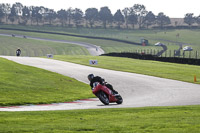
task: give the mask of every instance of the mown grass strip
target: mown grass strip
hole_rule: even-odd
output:
[[[12,62],[5,59],[0,58],[0,106],[20,105],[29,104],[34,104],[53,103],[71,101],[79,99],[85,99],[83,98],[93,97],[93,96],[88,85],[71,78],[62,75],[37,68],[23,65]]]
[[[28,132],[52,132],[56,133],[73,132],[80,132],[103,133],[114,133],[118,132],[123,133],[131,132],[144,133],[148,132],[157,133],[196,133],[200,132],[200,106],[184,106],[182,107],[156,107],[136,108],[114,109],[102,109],[82,110],[60,111],[54,111],[32,112],[0,112],[0,132],[21,132],[19,133]]]
[[[76,63],[96,67],[121,71],[130,72],[135,73],[148,75],[165,78],[178,80],[181,81],[189,82],[193,83],[194,81],[194,75],[198,76],[197,77],[197,82],[195,83],[199,84],[200,82],[200,66],[191,65],[183,64],[179,64],[162,62],[145,60],[141,60],[126,58],[115,57],[99,56],[64,56],[58,55],[54,57],[54,59]],[[89,64],[89,60],[96,60],[98,61],[98,65],[91,65]]]

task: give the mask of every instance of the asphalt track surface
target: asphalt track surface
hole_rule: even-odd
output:
[[[32,39],[37,40],[48,41],[60,43],[65,43],[78,45],[84,47],[88,50],[91,55],[96,56],[103,54],[104,54],[104,50],[100,48],[101,47],[93,44],[82,42],[75,41],[61,40],[51,39],[43,38],[35,37],[20,35],[16,35],[15,33],[14,37],[16,37],[27,39]],[[0,33],[0,36],[6,36],[13,37],[11,34],[6,34]]]
[[[111,83],[114,87],[122,96],[124,100],[123,104],[119,105],[113,103],[105,107],[98,99],[85,99],[72,102],[68,103],[56,103],[45,105],[36,105],[22,106],[4,107],[0,107],[0,111],[33,111],[56,110],[62,110],[83,109],[106,108],[115,108],[136,107],[159,106],[168,106],[191,105],[200,105],[200,85],[173,80],[160,78],[156,77],[137,74],[110,70],[85,66],[77,64],[66,62],[50,59],[39,58],[33,57],[22,57],[4,56],[0,56],[1,57],[14,61],[18,63],[36,67],[44,69],[65,75],[76,79],[85,83],[89,83],[87,79],[87,75],[91,73],[102,76],[107,82]],[[90,88],[87,89],[90,90]]]

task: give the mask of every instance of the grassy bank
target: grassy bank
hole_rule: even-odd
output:
[[[15,52],[17,48],[20,48],[22,51],[22,56],[44,56],[47,54],[68,55],[89,55],[89,52],[84,48],[80,46],[71,44],[64,43],[60,43],[45,41],[36,40],[30,39],[18,38],[14,37],[10,37],[0,36],[1,43],[0,44],[1,49],[0,50],[0,55],[15,55]]]
[[[51,103],[58,102],[72,101],[74,100],[86,98],[91,97],[93,96],[89,88],[89,86],[76,80],[59,74],[36,68],[18,64],[8,60],[0,58],[0,106],[16,105],[31,104]]]
[[[148,75],[165,78],[172,79],[189,82],[193,83],[194,81],[194,75],[198,76],[197,77],[197,81],[199,81],[195,83],[200,83],[200,66],[191,65],[183,64],[179,64],[162,62],[145,60],[141,60],[126,58],[113,57],[101,56],[63,56],[57,55],[54,59],[62,60],[63,61],[67,61],[71,62],[85,65],[89,65],[89,60],[98,60],[98,65],[93,65],[93,67],[97,67],[115,70],[129,72],[143,74]]]
[[[143,37],[147,38],[151,40],[158,39],[168,40],[175,41],[181,41],[187,43],[199,44],[200,38],[199,40],[200,30],[198,29],[194,29],[190,30],[186,29],[176,30],[166,30],[168,29],[160,30],[140,30],[134,29],[136,30],[132,30],[120,29],[122,30],[116,29],[98,29],[92,28],[94,29],[88,28],[69,28],[65,27],[45,26],[29,26],[11,25],[1,25],[0,28],[9,28],[26,29],[42,31],[49,31],[65,33],[69,33],[79,35],[85,35],[92,36],[105,37],[121,39],[123,39],[131,41],[140,42],[140,38]],[[176,37],[177,34],[179,34],[179,37]]]
[[[138,29],[132,30],[106,29],[101,29],[81,28],[70,28],[64,27],[44,26],[28,26],[10,25],[1,25],[0,28],[9,28],[26,29],[42,31],[49,31],[65,33],[69,33],[79,35],[84,35],[93,36],[104,37],[115,38],[125,40],[123,39],[131,41],[140,42],[141,37],[147,38],[151,41],[155,40],[156,39],[162,39],[162,41],[166,42],[168,42],[163,40],[166,40],[177,41],[199,45],[200,39],[199,40],[200,30],[198,29],[194,29],[190,30],[186,29],[176,30],[166,30],[168,29],[160,30],[136,30]],[[175,36],[179,33],[179,37]]]
[[[175,43],[177,42],[181,42],[184,44],[183,47],[187,46],[191,46],[194,50],[195,51],[191,53],[191,58],[196,58],[196,51],[200,51],[200,46],[199,41],[200,30],[128,30],[106,29],[92,29],[82,28],[78,29],[74,28],[68,28],[52,27],[30,26],[26,27],[20,26],[11,26],[11,25],[7,27],[14,28],[25,29],[25,28],[29,29],[33,29],[42,31],[46,31],[71,34],[82,35],[101,37],[105,37],[118,39],[137,42],[139,43],[141,38],[144,38],[149,40],[149,42],[150,46],[142,47],[143,46],[134,45],[113,41],[94,39],[90,39],[78,37],[65,36],[57,35],[52,35],[35,33],[27,32],[14,31],[0,30],[0,33],[11,33],[24,35],[28,35],[38,37],[43,37],[53,39],[69,40],[74,41],[79,41],[91,43],[102,47],[106,53],[113,52],[121,52],[121,51],[125,52],[130,51],[130,52],[138,50],[140,51],[143,50],[153,50],[157,51],[163,49],[160,47],[154,46],[155,43],[160,42],[166,44],[168,48],[168,52],[164,53],[163,56],[173,56],[173,54],[171,55],[172,54],[174,50],[178,50],[179,48],[179,43]],[[188,58],[189,56],[189,52],[185,52],[185,57]],[[198,58],[200,58],[200,54],[198,54]],[[5,25],[1,27],[6,27]],[[179,36],[175,35],[179,34]],[[181,53],[183,52],[182,50]]]
[[[52,132],[56,133],[73,132],[80,132],[103,133],[126,133],[130,132],[141,133],[145,133],[149,132],[154,133],[196,133],[200,132],[200,106],[185,106],[183,107],[154,107],[138,108],[116,109],[83,110],[61,111],[55,111],[33,112],[0,112],[0,132],[21,132],[19,133],[28,132]]]
[[[101,47],[106,53],[113,52],[130,51],[134,51],[138,49],[138,48],[140,49],[144,48],[141,46],[129,44],[113,41],[106,40],[94,39],[83,38],[79,37],[75,37],[60,35],[56,35],[40,33],[27,32],[17,31],[12,31],[0,30],[0,33],[13,34],[24,35],[28,36],[44,38],[53,39],[61,40],[76,41],[84,42],[89,43],[96,45],[101,46]],[[153,47],[151,46],[147,47],[153,49]],[[157,47],[154,48],[157,49]],[[12,39],[11,37],[10,39]]]

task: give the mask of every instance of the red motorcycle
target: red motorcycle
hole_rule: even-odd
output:
[[[100,83],[96,82],[92,91],[93,93],[94,94],[98,97],[101,102],[106,105],[110,105],[108,104],[111,103],[116,102],[118,104],[122,104],[123,100],[121,96],[119,95],[121,94],[114,94],[111,89],[110,90],[107,86],[106,88],[106,85],[101,85]]]

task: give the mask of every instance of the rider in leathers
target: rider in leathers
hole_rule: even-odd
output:
[[[104,84],[105,83],[103,78],[102,80],[102,78],[98,76],[94,76],[93,74],[89,74],[88,77],[89,82],[90,80],[90,85],[92,89],[93,87],[93,83],[98,82],[101,84]],[[104,85],[107,87],[115,94],[117,94],[119,93],[115,90],[113,88],[111,84],[106,83],[106,84]]]

